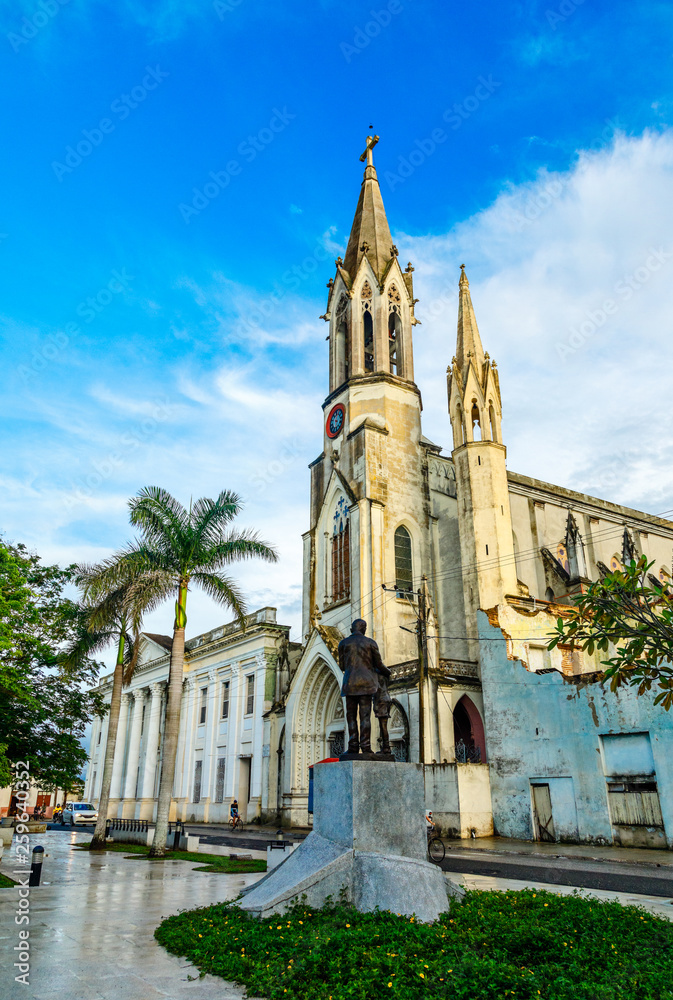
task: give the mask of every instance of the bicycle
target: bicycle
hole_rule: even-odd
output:
[[[234,830],[241,825],[241,819],[239,815],[231,816],[227,824]]]
[[[441,839],[431,831],[428,831],[428,857],[431,862],[439,865],[444,860],[445,854],[445,848]]]

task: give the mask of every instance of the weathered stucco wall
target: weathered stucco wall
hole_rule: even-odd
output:
[[[549,779],[556,834],[563,839],[593,842],[613,842],[613,833],[608,811],[607,790],[600,736],[619,733],[649,733],[668,848],[673,848],[673,716],[654,705],[652,696],[639,696],[631,689],[614,694],[597,682],[583,686],[574,679],[563,679],[557,671],[542,674],[528,671],[519,660],[507,659],[507,643],[495,640],[503,633],[491,626],[485,612],[478,613],[487,743],[495,833],[507,837],[530,839],[534,837],[530,784],[537,779]]]
[[[426,809],[431,810],[435,824],[443,835],[465,838],[493,836],[489,774],[489,766],[485,764],[465,764],[445,763],[425,766]]]

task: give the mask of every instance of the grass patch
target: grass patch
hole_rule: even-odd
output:
[[[178,850],[168,850],[163,858],[149,858],[149,848],[140,845],[119,843],[106,845],[104,850],[131,855],[133,859],[146,859],[152,862],[160,862],[164,860],[182,860],[195,862],[200,866],[193,870],[208,872],[218,872],[226,874],[237,874],[266,872],[267,865],[265,860],[259,859],[231,859],[225,856]],[[89,850],[90,844],[79,845],[74,849]]]
[[[18,883],[9,877],[1,873],[0,874],[0,888],[10,888],[18,884]]]
[[[427,1000],[663,1000],[673,1000],[673,924],[638,908],[571,895],[561,896],[545,891],[526,890],[502,892],[471,891],[438,921],[429,926],[386,912],[363,914],[342,903],[315,911],[298,904],[279,917],[257,921],[234,904],[223,904],[170,916],[155,930],[155,937],[169,952],[189,958],[201,970],[246,985],[249,995],[276,1000]]]

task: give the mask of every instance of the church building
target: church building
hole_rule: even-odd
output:
[[[498,368],[481,341],[466,271],[461,265],[456,339],[447,329],[447,453],[423,435],[421,392],[414,378],[413,330],[417,324],[412,263],[403,267],[391,236],[372,156],[377,137],[368,137],[363,180],[344,259],[338,257],[323,318],[329,325],[329,384],[322,408],[323,450],[311,464],[309,526],[303,538],[303,649],[293,670],[276,684],[276,701],[265,717],[264,745],[269,761],[263,816],[290,824],[308,824],[309,765],[343,751],[347,738],[336,646],[355,618],[364,618],[391,672],[391,743],[396,759],[425,762],[427,803],[443,832],[465,837],[498,834],[514,837],[673,847],[673,720],[648,697],[625,690],[613,695],[600,681],[599,658],[561,648],[549,652],[546,639],[578,591],[605,572],[645,553],[658,579],[670,580],[673,522],[509,471]]]

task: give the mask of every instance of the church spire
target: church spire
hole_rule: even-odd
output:
[[[459,283],[459,301],[456,358],[464,380],[467,374],[468,364],[472,359],[478,377],[481,378],[483,364],[485,358],[469,288],[469,282],[465,272],[465,265],[461,265],[461,275]]]
[[[369,135],[367,139],[366,149],[359,158],[366,163],[360,194],[351,230],[343,266],[353,282],[362,259],[366,255],[378,279],[382,279],[384,271],[392,256],[396,254],[393,244],[373,160],[373,149],[380,137]]]

